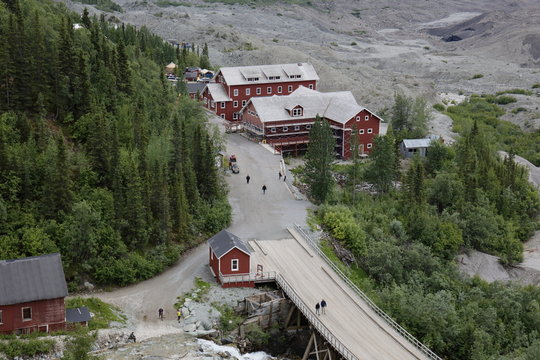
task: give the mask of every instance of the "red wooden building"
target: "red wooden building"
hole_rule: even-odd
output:
[[[224,287],[254,287],[254,282],[251,278],[251,253],[246,244],[240,238],[225,230],[218,233],[208,240],[209,248],[209,263],[211,271],[219,283]]]
[[[60,254],[54,254],[11,260],[0,260],[0,333],[5,334],[13,333],[20,334],[26,334],[37,331],[48,332],[65,329],[65,315],[64,298],[68,293],[61,261]]]
[[[279,96],[252,98],[241,111],[240,114],[244,127],[249,134],[260,141],[265,141],[279,151],[296,153],[307,150],[309,139],[309,132],[318,114],[329,122],[336,140],[335,150],[336,156],[347,160],[351,155],[351,137],[354,131],[358,141],[360,154],[369,153],[373,144],[373,139],[380,131],[381,118],[362,106],[358,105],[352,93],[348,91],[324,93],[302,87],[287,96]]]
[[[230,121],[238,121],[240,111],[251,98],[276,95],[288,95],[301,86],[312,89],[316,89],[319,78],[312,65],[308,63],[300,63],[296,64],[284,64],[237,67],[224,67],[219,70],[214,77],[215,82],[209,83],[202,93],[202,100],[207,108],[224,119]]]

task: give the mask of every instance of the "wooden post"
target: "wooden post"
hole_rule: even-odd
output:
[[[302,360],[307,360],[308,356],[309,356],[311,347],[312,347],[315,336],[315,332],[312,332],[310,339],[307,344],[306,349],[302,358]]]

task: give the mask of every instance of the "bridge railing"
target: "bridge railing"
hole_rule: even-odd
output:
[[[381,309],[364,293],[328,258],[311,238],[299,225],[295,224],[295,229],[306,241],[326,262],[347,284],[354,291],[367,303],[370,308],[374,311],[393,328],[410,342],[423,353],[431,359],[442,360],[442,359],[422,343],[396,322],[387,314]]]
[[[302,300],[298,294],[294,290],[292,286],[285,280],[281,274],[276,275],[276,281],[282,289],[301,312],[317,330],[328,342],[337,351],[347,360],[359,360],[354,354],[347,349],[319,319]]]

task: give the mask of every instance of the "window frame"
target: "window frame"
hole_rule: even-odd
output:
[[[261,95],[261,88],[259,87],[257,88],[256,89],[256,93],[257,95]]]
[[[220,104],[221,109],[225,109],[226,105],[225,102],[221,102],[221,106]]]
[[[307,130],[311,130],[312,126],[311,124],[307,124],[306,127]]]
[[[369,121],[370,118],[369,115],[365,115],[365,116],[364,120],[367,121]]]
[[[293,86],[292,85],[288,85],[288,92],[291,93],[293,89]]]
[[[281,94],[283,89],[282,90],[282,86],[278,86],[277,89],[277,93],[280,94]]]
[[[248,100],[242,100],[242,108],[246,105],[247,101]]]
[[[22,321],[24,322],[27,321],[31,321],[32,319],[32,308],[30,307],[22,307],[21,310]],[[25,313],[24,315],[25,310],[29,310],[30,311],[30,315],[29,317],[25,317]]]
[[[222,119],[225,119],[225,114],[223,113],[221,113],[220,116]]]
[[[0,310],[0,325],[4,324],[3,323],[3,310]]]
[[[239,92],[238,89],[234,89],[233,92],[233,96],[238,96]]]
[[[359,135],[363,135],[365,132],[365,130],[363,129],[359,129]]]
[[[313,88],[313,84],[309,84],[309,89],[312,89],[313,91],[314,86]]]
[[[296,117],[301,117],[303,114],[303,109],[299,108],[293,108],[292,111],[291,116]]]
[[[294,127],[294,131],[300,131],[300,125],[295,125]]]
[[[239,271],[239,259],[231,259],[231,271]]]
[[[238,112],[234,112],[233,115],[233,120],[238,120]]]
[[[245,91],[245,95],[249,96],[250,94],[250,88],[246,88]]]
[[[270,86],[268,87],[267,88],[267,94],[270,95],[272,94],[272,87]]]
[[[373,129],[372,128],[368,128],[367,131],[368,134],[372,134],[373,133]]]
[[[234,108],[238,108],[238,104],[239,104],[237,100],[234,100],[233,102],[233,106]]]
[[[356,121],[360,121],[361,120],[360,116],[356,116]]]
[[[367,149],[371,149],[372,147],[372,143],[368,143],[367,145]]]
[[[276,127],[271,127],[270,130],[271,133],[276,133],[277,131]]]
[[[288,132],[288,126],[283,126],[282,128],[282,132]]]

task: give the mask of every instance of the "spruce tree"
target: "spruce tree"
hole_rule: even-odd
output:
[[[394,139],[391,131],[385,136],[375,136],[373,146],[370,156],[370,161],[366,174],[367,179],[376,187],[379,192],[386,193],[392,188],[392,183],[396,178],[397,174],[396,165],[396,156]]]
[[[335,141],[332,134],[332,130],[329,123],[318,115],[309,134],[309,143],[307,152],[305,158],[305,180],[309,187],[311,196],[319,203],[324,203],[330,194],[334,183],[331,170],[335,154],[334,150],[335,146]]]

